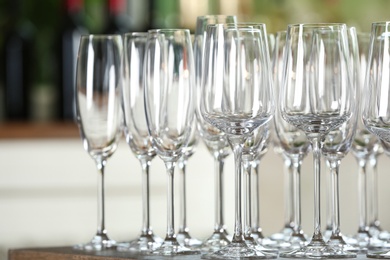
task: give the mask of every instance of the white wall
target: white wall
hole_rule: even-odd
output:
[[[80,138],[64,139],[0,140],[0,259],[5,259],[8,248],[59,246],[71,245],[89,241],[96,231],[96,189],[97,173],[93,162],[84,150]],[[141,225],[141,182],[140,165],[131,152],[125,141],[121,141],[117,151],[108,162],[106,172],[106,190],[107,229],[110,236],[119,241],[132,239],[139,233]],[[188,163],[188,224],[192,235],[203,240],[213,231],[214,217],[214,186],[213,159],[201,143],[197,151]],[[283,161],[270,150],[263,160],[261,174],[261,224],[266,235],[279,231],[283,224]],[[341,206],[341,231],[346,234],[356,233],[358,224],[357,185],[357,165],[355,159],[349,154],[342,163],[340,172]],[[166,221],[166,177],[164,165],[157,157],[153,162],[151,170],[151,222],[157,235],[164,236]],[[304,162],[302,170],[302,219],[304,231],[311,235],[313,230],[313,198],[312,157],[308,156]],[[380,218],[383,228],[390,229],[390,209],[386,203],[390,195],[390,177],[387,171],[390,165],[390,159],[382,154],[379,163]],[[229,156],[226,162],[225,185],[226,189],[225,208],[226,223],[231,233],[233,229],[234,207],[234,193],[233,186],[234,176],[233,157]],[[322,222],[325,226],[325,210],[323,210]]]

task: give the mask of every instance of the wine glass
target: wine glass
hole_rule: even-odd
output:
[[[154,233],[150,224],[150,189],[149,172],[151,163],[156,154],[155,150],[151,143],[151,139],[148,133],[144,110],[144,79],[143,75],[144,59],[144,55],[148,33],[144,32],[135,32],[133,33],[127,33],[123,35],[124,43],[124,71],[123,98],[124,131],[127,142],[131,150],[141,164],[142,174],[142,209],[143,219],[141,233],[137,238],[129,242],[119,243],[117,249],[121,251],[149,252],[157,248],[160,244]]]
[[[359,252],[363,253],[367,252],[368,248],[379,248],[383,246],[383,241],[380,241],[377,236],[372,235],[376,233],[378,235],[378,231],[375,227],[379,222],[377,219],[377,206],[369,209],[369,205],[375,206],[373,205],[377,202],[374,202],[375,198],[371,196],[369,191],[374,189],[368,179],[371,175],[373,183],[375,182],[376,173],[375,171],[380,148],[380,144],[378,138],[366,129],[361,120],[358,120],[356,133],[352,145],[352,153],[358,164],[358,191],[359,213],[359,220],[357,233],[354,236],[347,239],[347,243],[359,248]],[[362,94],[368,59],[369,39],[370,35],[363,33],[357,33],[360,70],[359,84],[360,90],[358,91]],[[372,228],[370,228],[369,217],[369,210],[374,215]],[[372,171],[370,173],[370,167]]]
[[[389,142],[390,140],[389,128],[390,106],[389,84],[390,68],[390,22],[373,22],[371,29],[371,34],[364,88],[364,94],[367,98],[365,101],[362,116],[363,122],[368,131],[376,136],[385,142]],[[368,252],[366,256],[374,258],[390,258],[390,251],[386,252]]]
[[[377,140],[370,151],[368,160],[367,169],[367,173],[368,177],[367,180],[368,196],[367,203],[369,206],[369,210],[366,212],[370,213],[367,217],[367,223],[369,230],[370,236],[384,240],[390,239],[390,234],[387,230],[383,230],[381,226],[379,218],[378,205],[378,179],[377,166],[378,156],[382,154],[383,152],[382,142],[375,136],[374,136]],[[370,40],[370,32],[360,32],[357,33],[359,48],[360,63],[361,71],[364,72],[366,71],[368,51]],[[359,125],[361,129],[364,129],[367,134],[372,136],[372,134],[368,132],[359,120]],[[363,86],[364,82],[365,73],[361,73],[361,86]]]
[[[114,247],[117,243],[108,237],[105,225],[105,190],[104,179],[105,167],[108,159],[116,150],[121,134],[122,112],[121,114],[122,84],[122,56],[123,50],[122,39],[120,35],[86,35],[81,37],[77,64],[76,83],[76,100],[77,120],[79,127],[84,148],[89,154],[95,162],[99,174],[98,183],[98,225],[96,234],[89,243],[75,246],[75,248],[98,251]]]
[[[280,240],[277,246],[281,249],[286,250],[297,249],[307,244],[306,236],[302,229],[301,222],[301,165],[309,150],[310,144],[305,132],[283,120],[279,105],[277,106],[273,122],[273,126],[275,130],[275,135],[277,139],[284,156],[288,158],[288,162],[290,162],[288,169],[289,179],[290,183],[286,186],[291,188],[291,193],[287,194],[291,197],[291,218],[290,223],[292,230],[291,232],[285,235],[284,239]],[[276,39],[274,56],[272,57],[274,78],[274,85],[275,93],[280,94],[281,82],[283,74],[283,58],[285,50],[286,40],[286,31],[281,31],[277,33]]]
[[[229,156],[231,152],[229,144],[227,140],[226,134],[206,121],[204,119],[199,111],[199,106],[197,105],[197,118],[198,122],[197,126],[199,135],[214,159],[214,170],[215,214],[214,232],[203,242],[202,251],[211,252],[220,249],[230,243],[224,220],[224,189],[223,184],[225,159]],[[236,17],[229,15],[206,15],[204,16],[198,16],[196,26],[194,44],[195,77],[197,92],[200,93],[201,89],[201,84],[205,38],[207,25],[219,23],[236,23]],[[197,104],[201,104],[198,99]]]
[[[234,233],[231,243],[219,250],[204,256],[206,258],[218,259],[241,258],[276,258],[277,254],[271,254],[248,246],[245,241],[242,223],[242,155],[244,144],[257,128],[268,122],[273,115],[274,107],[270,74],[270,68],[266,29],[264,24],[261,29],[246,27],[242,28],[234,26],[225,28],[224,24],[208,25],[207,30],[205,46],[202,88],[200,104],[200,113],[206,121],[226,134],[234,154],[235,168],[235,222]]]
[[[179,191],[180,217],[179,222],[179,229],[176,237],[178,242],[183,245],[187,247],[200,247],[203,242],[195,238],[190,235],[188,226],[187,225],[187,204],[186,200],[187,196],[186,187],[186,168],[188,160],[195,152],[195,148],[199,141],[197,127],[197,121],[195,116],[194,118],[191,130],[190,140],[186,148],[184,149],[182,157],[178,160],[179,176],[179,184],[180,182]]]
[[[350,118],[355,111],[355,97],[351,80],[347,28],[345,24],[323,24],[296,24],[288,26],[286,46],[284,58],[284,66],[282,84],[280,92],[280,109],[283,119],[304,132],[311,144],[313,154],[314,176],[314,231],[310,243],[298,249],[281,253],[280,256],[294,258],[338,258],[337,251],[325,243],[321,231],[320,204],[320,183],[321,149],[324,139],[329,132],[339,127]]]
[[[177,162],[182,157],[189,142],[195,111],[194,63],[190,33],[188,29],[156,29],[148,31],[148,37],[145,55],[145,65],[144,69],[145,79],[144,95],[145,99],[145,111],[148,130],[152,140],[152,145],[156,150],[157,154],[163,161],[166,167],[167,175],[167,229],[164,241],[160,247],[153,251],[154,254],[172,256],[170,255],[191,254],[199,253],[179,244],[176,238],[174,223],[174,170]]]
[[[347,155],[350,150],[354,136],[356,131],[357,121],[359,111],[358,106],[350,118],[337,128],[332,130],[326,135],[323,143],[322,152],[330,170],[330,175],[328,200],[330,201],[330,217],[331,233],[327,242],[328,245],[335,249],[338,257],[343,258],[356,257],[356,253],[359,249],[346,243],[341,232],[340,225],[339,189],[339,167],[342,159]],[[358,52],[358,45],[356,33],[356,29],[352,27],[348,29],[348,38],[350,53],[350,64],[352,81],[355,91],[355,95],[358,105],[360,97],[358,93],[360,87],[359,84],[360,68]]]

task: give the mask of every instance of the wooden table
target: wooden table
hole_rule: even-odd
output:
[[[8,260],[121,260],[125,259],[132,260],[142,259],[149,260],[165,259],[180,260],[197,260],[201,259],[201,255],[181,256],[172,257],[150,256],[145,256],[135,255],[128,252],[119,252],[115,250],[106,250],[98,252],[93,252],[77,250],[70,247],[51,247],[49,248],[34,248],[14,249],[10,249],[8,253]]]
[[[146,259],[155,260],[159,259],[186,260],[201,260],[201,255],[187,256],[165,257],[157,256],[143,256],[131,255],[130,253],[120,252],[113,250],[109,250],[98,252],[91,252],[76,250],[71,247],[52,247],[48,248],[43,248],[9,249],[8,260],[121,260],[126,259],[130,260],[143,259],[148,260]],[[358,255],[357,259],[369,259],[364,255]]]

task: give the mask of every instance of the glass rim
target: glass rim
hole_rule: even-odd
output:
[[[135,36],[146,36],[149,34],[146,32],[128,32],[123,34],[124,37]]]
[[[216,18],[231,17],[236,17],[236,15],[232,15],[216,14],[209,14],[207,15],[203,15],[197,16],[197,20],[199,20],[203,18],[205,19],[212,18]]]
[[[117,37],[121,38],[123,36],[120,34],[84,34],[80,36],[82,37],[80,38],[85,38],[83,39],[89,38],[104,39],[108,39],[119,38]]]
[[[381,26],[381,27],[390,25],[390,21],[377,21],[372,23],[372,27],[375,27],[373,26],[377,27]]]
[[[288,29],[293,28],[297,28],[301,27],[308,28],[325,27],[343,27],[348,28],[346,24],[347,23],[298,23],[294,24],[288,24]]]
[[[152,29],[148,30],[147,34],[148,33],[152,33],[167,32],[173,32],[180,31],[190,34],[190,30],[186,28],[161,28],[157,29]]]

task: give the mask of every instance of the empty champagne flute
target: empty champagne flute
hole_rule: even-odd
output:
[[[363,112],[362,114],[363,122],[368,131],[378,137],[385,143],[390,141],[390,134],[389,130],[390,122],[390,94],[389,89],[390,83],[390,22],[384,21],[386,22],[377,22],[372,24],[368,58],[364,89],[364,96],[368,98],[365,100]],[[390,258],[390,251],[385,252],[368,252],[366,256],[374,258]]]
[[[154,233],[150,224],[150,190],[149,171],[152,160],[156,156],[156,152],[151,142],[147,127],[144,110],[144,74],[143,70],[144,64],[144,55],[148,33],[144,32],[136,32],[132,33],[127,33],[123,35],[124,43],[124,73],[123,96],[124,133],[128,144],[131,150],[141,164],[142,174],[142,223],[141,234],[135,239],[129,242],[118,243],[118,250],[123,251],[146,252],[150,252],[157,248],[160,244]]]
[[[290,223],[292,230],[292,232],[286,235],[277,245],[281,250],[289,250],[299,248],[307,244],[306,236],[302,229],[301,222],[301,167],[303,160],[307,155],[309,150],[310,144],[309,140],[304,132],[298,128],[288,123],[282,119],[282,115],[279,106],[277,106],[273,120],[273,126],[275,130],[275,138],[277,139],[284,156],[288,158],[289,165],[288,170],[289,177],[287,177],[290,182],[287,186],[287,190],[291,186],[291,194],[286,191],[291,198],[291,218]],[[275,45],[275,51],[272,58],[274,78],[274,85],[275,93],[279,94],[282,82],[281,81],[283,74],[283,57],[285,52],[286,38],[286,31],[282,31],[277,33]]]
[[[186,179],[186,170],[188,159],[195,153],[195,149],[199,141],[197,127],[197,121],[195,116],[194,121],[191,129],[190,140],[181,157],[178,162],[179,174],[179,198],[180,210],[179,229],[176,237],[178,242],[183,245],[187,247],[199,247],[202,245],[202,241],[198,240],[198,239],[191,236],[187,224],[187,197],[186,186],[187,188]]]
[[[108,159],[115,151],[121,135],[121,131],[122,115],[121,111],[122,91],[122,56],[123,50],[122,39],[120,35],[87,35],[81,37],[77,63],[76,82],[76,101],[77,119],[84,147],[95,162],[98,172],[98,225],[96,234],[89,243],[75,246],[79,249],[92,250],[99,251],[105,249],[114,247],[117,243],[108,237],[105,225],[105,190],[104,179],[105,167]]]
[[[355,135],[359,110],[359,106],[356,106],[356,109],[350,118],[337,128],[332,130],[326,135],[323,143],[322,152],[330,170],[329,192],[328,196],[330,217],[331,233],[328,239],[327,244],[335,250],[339,258],[345,258],[356,257],[356,253],[359,249],[346,243],[341,232],[340,225],[339,189],[339,168],[341,161],[349,152]],[[351,81],[355,90],[355,95],[356,103],[359,104],[359,87],[360,66],[359,62],[357,37],[355,28],[353,27],[348,29],[350,56]]]
[[[198,129],[200,137],[213,157],[214,159],[214,169],[215,215],[214,232],[203,242],[202,251],[208,252],[215,251],[225,246],[230,242],[224,219],[224,171],[225,159],[230,155],[231,151],[225,133],[216,128],[204,120],[199,110],[199,106],[197,106]],[[225,23],[232,23],[236,22],[236,17],[229,15],[206,15],[204,16],[198,16],[197,21],[195,35],[194,53],[196,76],[196,83],[198,94],[201,90],[201,80],[206,28],[208,24]],[[199,94],[197,98],[201,98]],[[196,104],[200,104],[198,100]]]
[[[271,254],[248,246],[245,241],[242,223],[242,157],[243,147],[246,141],[255,130],[269,121],[273,115],[274,105],[272,91],[272,82],[270,76],[270,67],[265,24],[260,28],[251,28],[227,27],[223,24],[208,25],[207,30],[205,46],[202,88],[200,104],[200,113],[206,121],[226,134],[234,154],[235,168],[235,224],[232,242],[221,249],[203,256],[210,259],[264,258],[276,258],[277,254]]]
[[[156,150],[157,154],[163,161],[166,167],[167,173],[167,229],[164,241],[160,247],[153,251],[154,254],[170,256],[184,254],[193,254],[200,253],[179,244],[176,238],[174,223],[174,172],[176,164],[185,151],[189,141],[195,113],[195,103],[194,64],[191,39],[189,30],[185,29],[157,29],[148,31],[148,38],[145,55],[145,65],[144,69],[145,77],[145,85],[144,89],[145,101],[145,111],[149,135],[151,136],[153,146]]]
[[[224,219],[224,171],[225,159],[232,153],[225,133],[204,120],[199,110],[199,99],[202,95],[198,94],[197,107],[198,133],[214,160],[214,166],[215,218],[214,229],[212,234],[203,242],[202,251],[209,252],[215,251],[225,246],[230,242]],[[197,93],[200,93],[201,89],[201,83],[206,29],[208,24],[227,23],[236,23],[236,17],[229,15],[206,15],[204,16],[198,16],[197,18],[194,43],[194,49],[195,71],[196,75],[195,78]]]
[[[282,82],[280,93],[280,109],[283,119],[304,132],[311,144],[313,154],[314,176],[314,231],[310,242],[301,248],[281,253],[280,257],[299,258],[337,258],[337,251],[328,245],[324,240],[321,231],[320,204],[320,184],[321,150],[325,136],[331,131],[339,127],[350,118],[355,111],[355,96],[351,80],[347,28],[345,24],[323,24],[301,24],[289,25],[287,31],[286,52],[284,56],[284,66]]]

